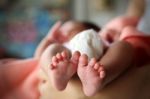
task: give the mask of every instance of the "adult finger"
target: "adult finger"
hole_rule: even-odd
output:
[[[63,22],[59,21],[54,24],[54,25],[49,31],[46,37],[49,38],[53,37],[54,36],[58,34],[56,33],[58,33],[62,23]]]

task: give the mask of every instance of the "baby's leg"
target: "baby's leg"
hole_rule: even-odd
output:
[[[83,54],[80,58],[79,61],[78,72],[77,70],[78,74],[78,75],[81,81],[83,86],[83,90],[85,94],[85,95],[90,96],[94,95],[102,86],[103,80],[105,76],[105,72],[103,66],[99,63],[97,62],[95,58],[92,58],[89,62],[88,64],[88,59],[87,55]]]
[[[61,90],[65,89],[68,82],[71,77],[76,73],[78,61],[80,54],[77,52],[75,52],[71,57],[71,54],[68,49],[58,44],[54,44],[50,46],[44,51],[44,52],[41,58],[41,64],[44,70],[49,77],[51,81],[52,84],[56,89]]]

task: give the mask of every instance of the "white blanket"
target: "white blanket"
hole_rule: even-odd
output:
[[[97,59],[101,57],[103,53],[104,46],[102,41],[100,37],[93,29],[88,29],[90,30],[81,31],[83,32],[79,33],[74,37],[70,40],[70,42],[65,44],[66,47],[71,50],[72,53],[76,51],[78,51],[82,54],[86,54],[89,58],[90,59],[94,57]]]

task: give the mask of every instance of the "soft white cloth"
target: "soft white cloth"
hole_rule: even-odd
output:
[[[86,54],[89,58],[90,59],[94,57],[97,59],[101,57],[103,53],[104,46],[102,40],[101,41],[99,34],[98,36],[98,32],[97,34],[93,29],[88,29],[90,30],[86,30],[79,33],[68,42],[70,43],[66,43],[65,46],[69,49],[70,49],[72,53],[76,51],[78,51],[82,54]]]

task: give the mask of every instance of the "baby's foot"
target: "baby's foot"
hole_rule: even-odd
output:
[[[81,81],[83,86],[83,90],[85,94],[85,95],[90,96],[94,95],[95,93],[103,87],[103,80],[105,76],[105,72],[103,67],[98,62],[97,63],[95,58],[94,58],[89,61],[89,64],[88,61],[88,57],[86,55],[82,55],[79,59],[79,63],[77,72],[79,77]]]
[[[77,69],[78,62],[80,54],[79,52],[75,52],[72,56],[70,60],[69,57],[69,53],[68,53],[65,51],[61,52],[63,53],[57,53],[56,56],[53,56],[51,65],[50,66],[50,78],[54,87],[57,87],[55,88],[59,90],[63,90],[65,89],[70,78],[76,73]]]

